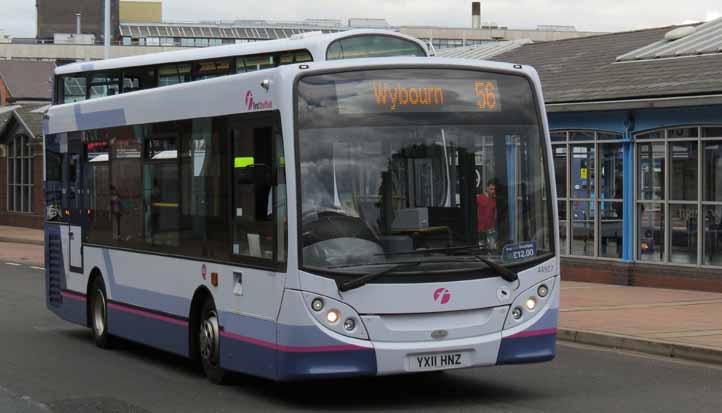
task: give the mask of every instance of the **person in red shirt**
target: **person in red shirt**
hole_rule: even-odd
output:
[[[485,242],[487,241],[489,232],[494,231],[496,227],[496,180],[493,179],[488,181],[485,193],[477,194],[476,198],[477,208],[477,228],[479,233],[480,241]]]

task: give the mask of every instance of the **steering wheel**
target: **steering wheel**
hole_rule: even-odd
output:
[[[355,238],[367,240],[380,245],[380,241],[371,228],[360,218],[349,215],[344,211],[339,209],[315,209],[304,212],[302,216],[301,236],[303,241],[303,246],[309,246],[322,241],[339,238]]]

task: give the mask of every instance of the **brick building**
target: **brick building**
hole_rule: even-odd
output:
[[[51,96],[51,86],[50,79],[55,64],[44,62],[12,61],[0,61],[0,225],[11,225],[41,228],[44,215],[43,170],[43,117]]]

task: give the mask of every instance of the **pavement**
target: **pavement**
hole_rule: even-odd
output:
[[[561,303],[558,338],[564,341],[685,359],[709,363],[722,364],[722,293],[573,282],[562,280]],[[5,226],[0,226],[0,264],[5,263],[43,267],[43,231]]]
[[[44,235],[43,230],[32,229],[10,226],[4,226],[0,225],[0,242],[6,242],[36,245],[42,246],[44,243]]]

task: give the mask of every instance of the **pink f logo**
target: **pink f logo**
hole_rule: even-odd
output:
[[[448,289],[444,288],[437,288],[439,289],[435,290],[433,295],[436,302],[441,304],[445,304],[449,302],[451,297],[451,295]]]
[[[253,109],[254,101],[253,95],[251,91],[249,91],[251,90],[247,91],[245,98],[245,102],[249,111]]]

